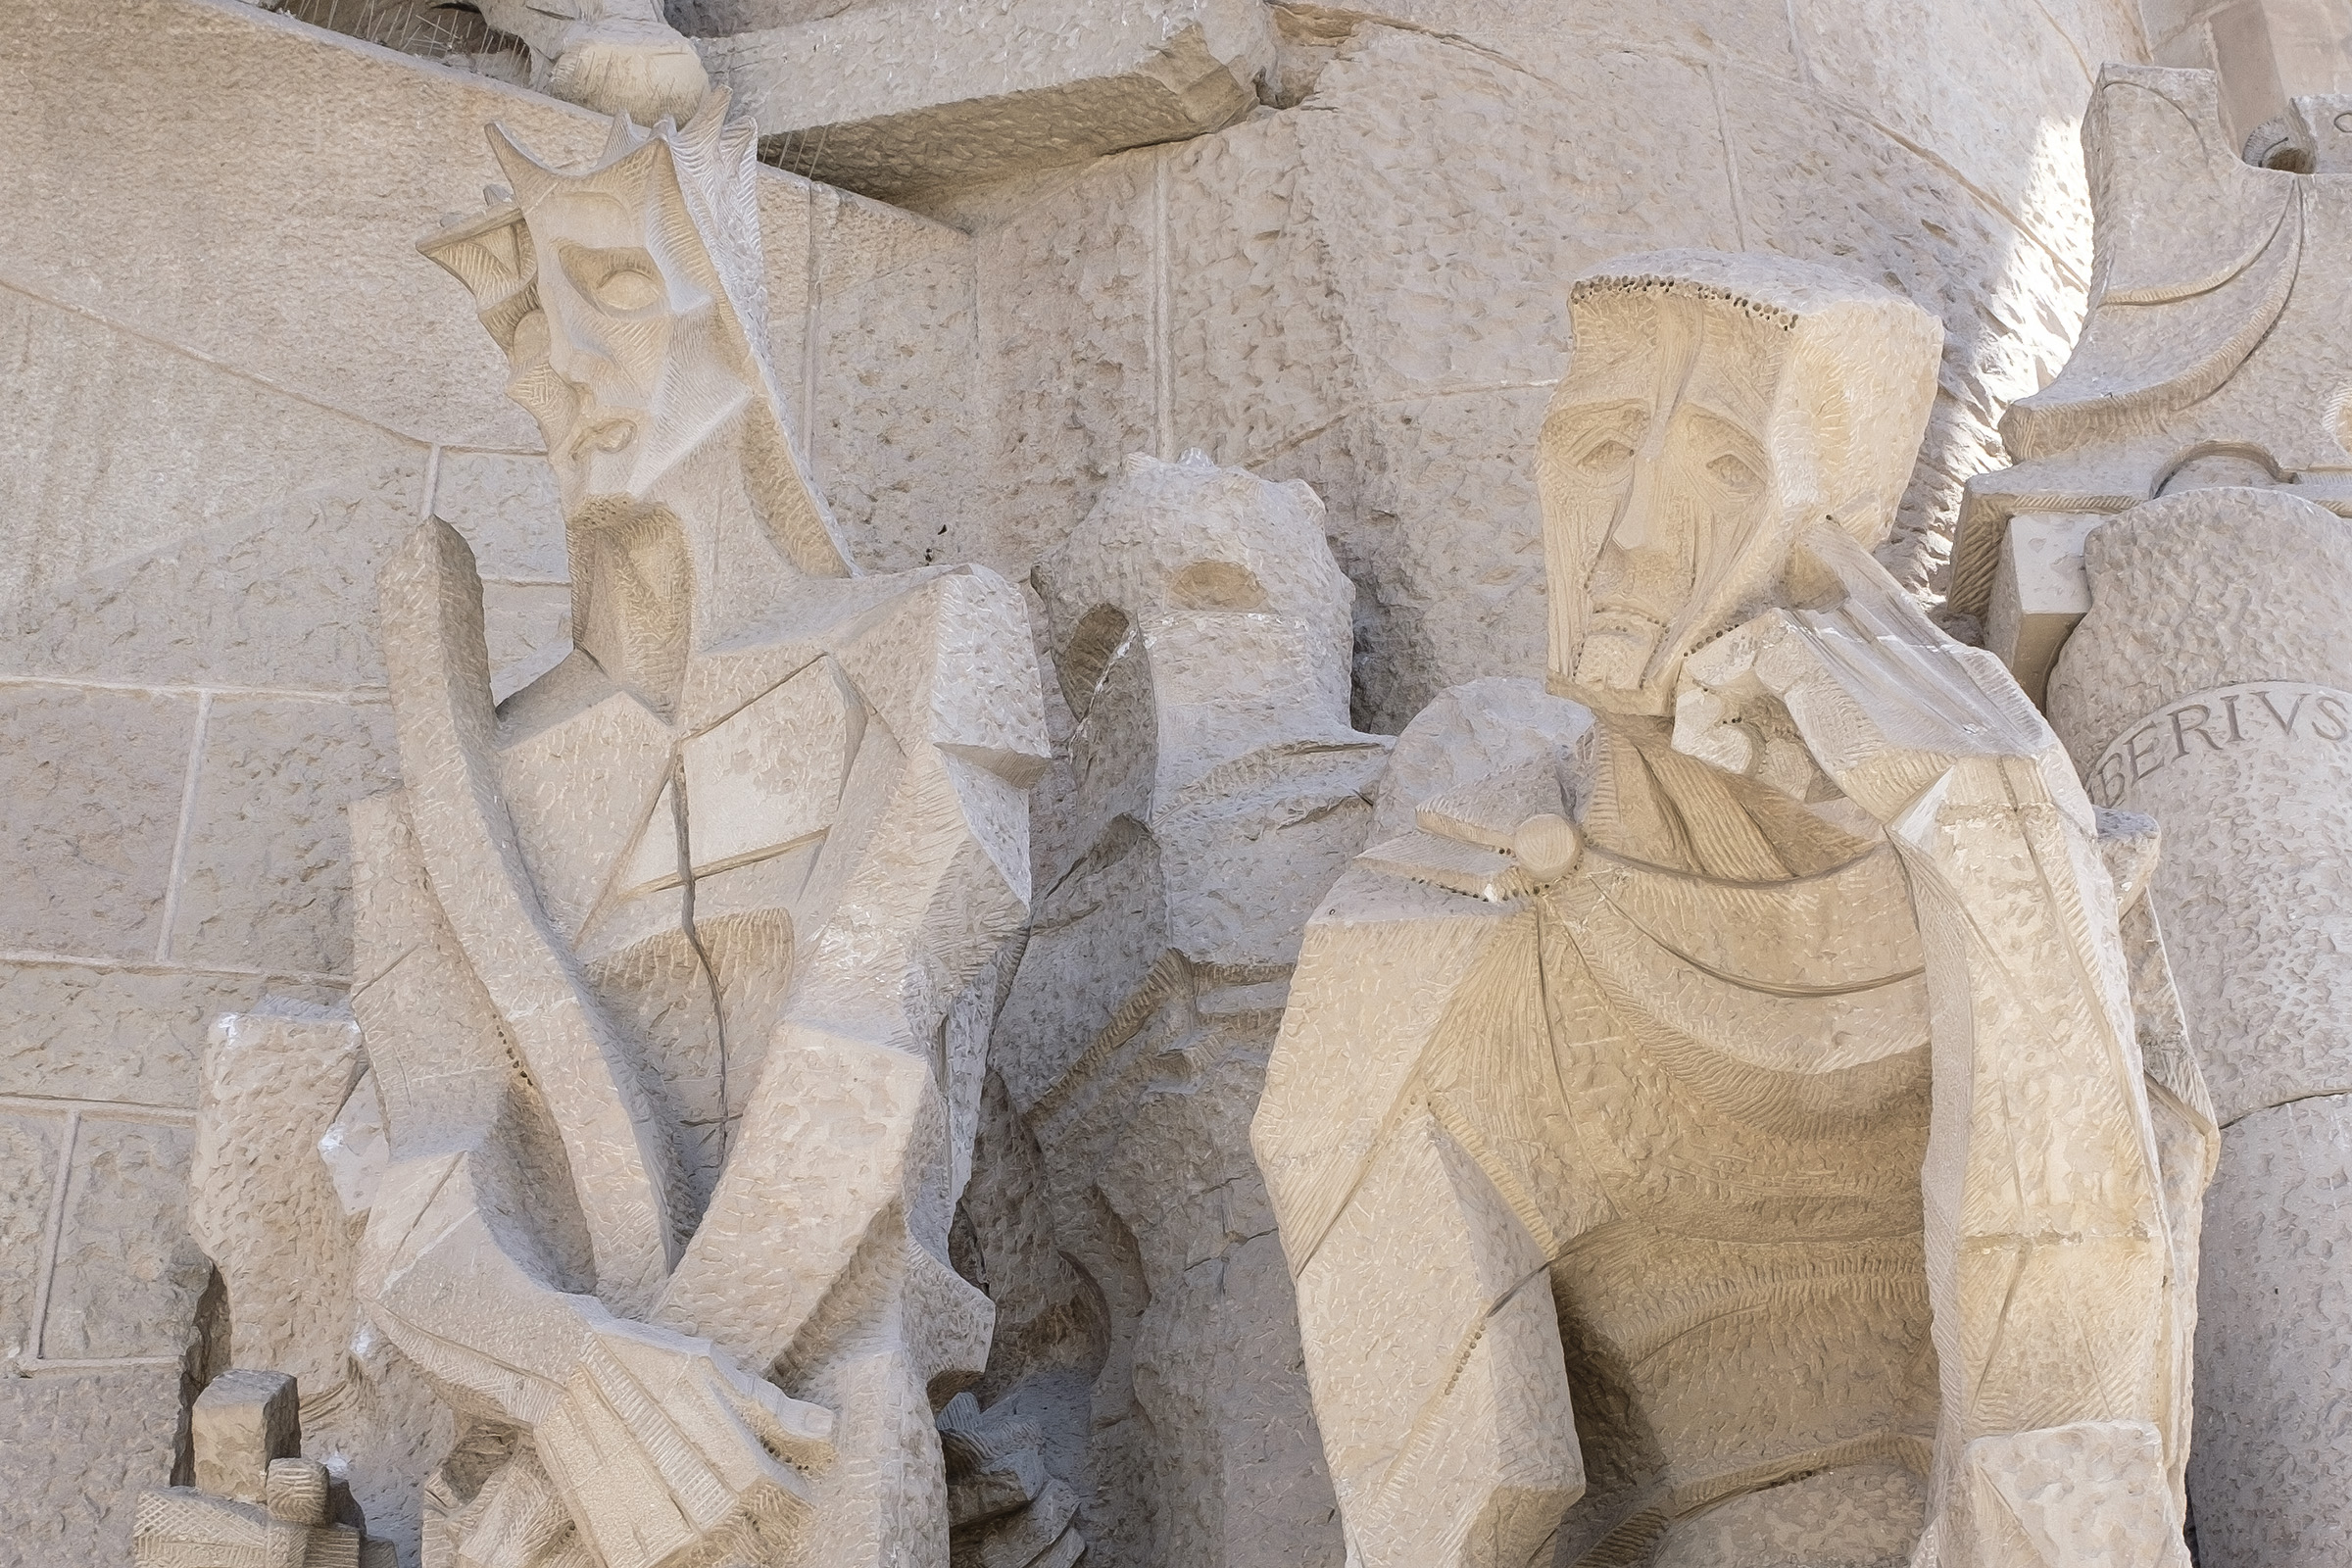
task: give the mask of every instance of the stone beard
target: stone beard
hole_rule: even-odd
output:
[[[360,1292],[376,1325],[431,1377],[467,1428],[427,1493],[427,1560],[520,1568],[574,1552],[612,1568],[945,1560],[947,1504],[933,1405],[984,1365],[992,1308],[947,1264],[947,1229],[969,1159],[986,1024],[949,1017],[1027,911],[1026,788],[1045,758],[1037,672],[1018,594],[976,568],[858,576],[790,447],[765,352],[751,131],[714,96],[687,127],[616,125],[603,160],[581,172],[548,169],[494,131],[513,199],[421,246],[469,286],[513,368],[510,391],[541,423],[568,520],[576,648],[550,672],[492,710],[471,557],[446,524],[428,522],[385,568],[381,602],[405,789],[354,812],[362,891],[360,1021],[381,1085],[391,1158],[365,1236]]]
[[[2008,1564],[2083,1527],[2122,1532],[2151,1562],[2178,1563],[2193,1266],[2193,1197],[2210,1169],[2212,1125],[2192,1064],[2143,1062],[2132,1018],[2170,994],[2129,978],[2153,937],[2142,900],[2154,835],[2143,818],[2097,824],[2062,750],[1996,662],[1936,633],[1866,553],[1890,522],[1933,392],[1938,332],[1921,311],[1833,273],[1766,258],[1674,253],[1622,261],[1575,287],[1576,357],[1544,425],[1540,458],[1554,625],[1550,717],[1477,715],[1467,687],[1407,728],[1393,770],[1450,781],[1343,878],[1311,924],[1254,1132],[1298,1291],[1309,1379],[1352,1550],[1364,1566],[1569,1562],[1888,1563]],[[2017,1504],[2058,1485],[2066,1520]],[[2087,1483],[2118,1471],[2138,1477],[2129,1500]]]

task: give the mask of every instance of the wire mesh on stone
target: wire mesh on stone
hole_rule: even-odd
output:
[[[461,0],[286,0],[275,9],[298,20],[405,53],[444,61],[505,79],[528,79],[528,52],[515,40],[491,29],[475,7]]]

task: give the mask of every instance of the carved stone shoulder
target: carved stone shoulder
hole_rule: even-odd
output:
[[[1550,695],[1534,680],[1486,678],[1449,689],[1430,705],[1401,735],[1381,783],[1371,847],[1357,858],[1369,868],[1492,902],[1508,902],[1559,877],[1573,865],[1582,845],[1572,822],[1589,792],[1592,713],[1578,704]]]

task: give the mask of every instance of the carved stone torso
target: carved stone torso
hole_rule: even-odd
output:
[[[1620,721],[1597,736],[1581,864],[1528,904],[1516,1016],[1437,1071],[1432,1103],[1549,1255],[1590,1488],[1567,1523],[1574,1558],[1618,1533],[1644,1534],[1653,1502],[1673,1513],[1806,1472],[1881,1459],[1923,1465],[1936,1414],[1918,1176],[1928,1135],[1929,1023],[1916,919],[1892,850],[1847,834],[1787,799],[1676,755]]]
[[[678,699],[665,705],[612,679],[588,654],[576,652],[501,707],[496,739],[500,783],[531,872],[549,913],[577,956],[592,991],[638,1047],[647,1101],[663,1122],[682,1187],[681,1223],[690,1226],[709,1202],[793,982],[796,943],[820,926],[846,854],[825,858],[854,769],[890,772],[898,750],[843,671],[829,650],[865,627],[864,611],[889,604],[939,572],[808,583],[774,628],[734,641],[720,656],[685,655]]]

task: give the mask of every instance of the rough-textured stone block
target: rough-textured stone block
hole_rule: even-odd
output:
[[[170,1482],[181,1408],[180,1370],[173,1365],[0,1379],[0,1432],[5,1432],[10,1486],[0,1493],[0,1537],[11,1561],[26,1564],[121,1564],[129,1560],[133,1505],[140,1491]]]
[[[2229,1126],[2205,1215],[2198,1352],[2196,1443],[2188,1469],[2206,1561],[2223,1564],[2307,1563],[2331,1555],[2352,1530],[2352,1308],[2341,1289],[2341,1196],[2352,1179],[2352,1098],[2330,1096],[2259,1110]]]
[[[66,1118],[62,1112],[37,1112],[13,1106],[0,1110],[0,1171],[8,1172],[6,1184],[0,1184],[0,1378],[12,1374],[16,1364],[32,1359],[36,1349],[32,1321],[47,1246],[47,1228]]]
[[[332,994],[283,978],[267,982],[255,976],[132,968],[115,969],[59,963],[0,963],[0,1094],[114,1101],[160,1107],[192,1108],[197,1097],[197,1065],[210,1020],[221,1012],[243,1010],[257,1001],[265,988],[310,1001],[327,1001]]]
[[[267,1370],[233,1369],[218,1375],[195,1399],[189,1420],[195,1484],[200,1491],[238,1501],[262,1503],[270,1496],[272,1464],[298,1456],[301,1442],[297,1383],[289,1374]]]
[[[74,1146],[56,1265],[40,1346],[45,1360],[178,1356],[188,1345],[197,1301],[212,1268],[186,1230],[187,1182],[194,1130],[183,1123],[137,1122],[85,1111]]]
[[[393,449],[398,455],[359,470],[312,479],[309,461],[284,463],[279,482],[310,487],[245,516],[217,521],[194,511],[219,499],[200,474],[174,476],[132,498],[102,484],[65,503],[64,517],[96,493],[137,514],[141,528],[186,526],[190,531],[158,539],[142,535],[138,552],[67,576],[73,563],[43,555],[37,568],[49,579],[26,589],[33,596],[19,614],[22,635],[0,644],[0,657],[27,671],[146,683],[336,690],[383,684],[372,612],[374,571],[389,544],[415,522],[425,464],[425,452],[388,441],[350,444]],[[250,488],[267,491],[271,475],[259,473]],[[96,528],[110,519],[87,514],[80,520]],[[123,449],[109,446],[110,468]],[[174,410],[158,422],[175,424]]]
[[[1255,80],[1274,61],[1273,27],[1263,8],[1244,0],[1135,0],[1078,10],[1027,0],[987,0],[945,14],[923,0],[885,0],[792,25],[702,41],[707,64],[761,123],[763,153],[785,166],[851,188],[895,198],[933,187],[980,181],[1213,130],[1238,119],[1255,103]]]
[[[172,936],[172,954],[183,959],[339,975],[350,966],[350,838],[343,811],[350,801],[390,788],[398,782],[389,710],[383,703],[220,698],[213,702]]]
[[[0,907],[0,948],[153,958],[171,871],[197,706],[193,698],[42,684],[0,686],[0,800],[7,801],[8,833],[0,836],[0,884],[14,891]]]
[[[353,660],[337,643],[365,644],[366,628],[320,626],[345,583],[371,571],[366,560],[346,561],[358,505],[415,509],[425,448],[359,419],[231,372],[214,362],[16,292],[0,292],[0,338],[21,347],[0,364],[0,401],[13,410],[12,461],[0,469],[0,503],[16,521],[1,571],[0,668],[159,682],[209,677],[252,683],[273,649],[300,655],[315,685]]]
[[[564,521],[553,472],[542,453],[444,452],[436,472],[431,507],[433,514],[455,526],[474,551],[478,573],[487,581],[563,582],[568,577]]]
[[[891,571],[972,558],[960,539],[973,532],[972,476],[986,465],[986,451],[969,416],[976,325],[970,243],[948,229],[910,231],[903,224],[879,230],[862,204],[831,202],[814,380],[816,395],[808,446],[811,469],[858,562],[868,570]],[[801,401],[787,391],[787,408]]]

